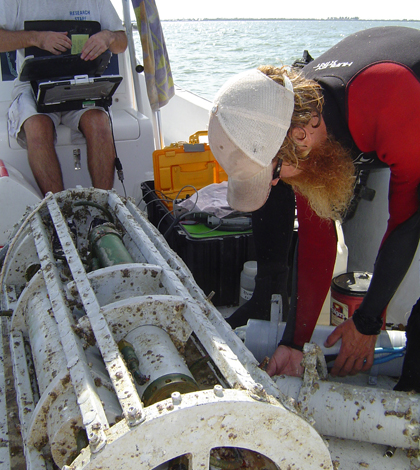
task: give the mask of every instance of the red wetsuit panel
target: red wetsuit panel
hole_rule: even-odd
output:
[[[306,199],[296,193],[296,199],[299,228],[298,265],[296,322],[293,343],[302,347],[311,337],[330,286],[336,257],[337,240],[336,236],[335,225],[332,221],[319,218],[308,205]]]
[[[391,169],[391,175],[389,193],[389,218],[387,231],[384,238],[401,223],[408,219],[418,208],[417,188],[420,182],[420,85],[419,80],[409,69],[404,66],[393,63],[382,63],[369,67],[353,79],[348,88],[348,119],[349,129],[356,144],[363,152],[375,151],[379,159],[386,163]]]

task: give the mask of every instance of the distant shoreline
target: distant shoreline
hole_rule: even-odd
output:
[[[331,17],[326,19],[312,18],[193,18],[185,19],[187,18],[173,19],[162,19],[161,22],[173,22],[188,21],[192,22],[205,21],[349,21],[372,22],[419,22],[420,20],[408,19],[361,19],[358,17]]]

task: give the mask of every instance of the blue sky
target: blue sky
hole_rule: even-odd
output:
[[[199,0],[155,0],[161,20],[170,19],[197,18],[322,18],[335,17],[358,17],[362,19],[394,19],[398,20],[409,19],[420,20],[420,8],[415,0],[407,0],[380,2],[369,0],[353,0],[348,2],[325,0],[300,0],[300,2],[271,0],[259,0],[255,2],[250,2],[242,0],[213,0],[209,1]],[[112,0],[120,12],[120,0]]]

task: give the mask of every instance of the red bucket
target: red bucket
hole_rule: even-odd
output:
[[[372,274],[367,272],[349,272],[333,278],[331,286],[331,300],[330,321],[331,325],[337,326],[345,321],[352,316],[356,309],[360,306],[369,287],[372,276]]]

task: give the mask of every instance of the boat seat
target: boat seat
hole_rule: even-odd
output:
[[[135,140],[139,138],[140,134],[140,123],[136,115],[136,111],[132,109],[117,109],[112,111],[114,137],[116,142],[121,141]],[[77,145],[84,144],[85,140],[82,134],[72,132],[67,126],[60,124],[57,130],[57,146]],[[8,141],[11,149],[20,150],[21,148],[16,139],[10,137],[7,133],[7,127],[3,126],[1,128],[6,135],[4,136],[0,136],[0,141]],[[8,105],[9,103],[0,102],[0,112],[3,116],[7,113]]]

